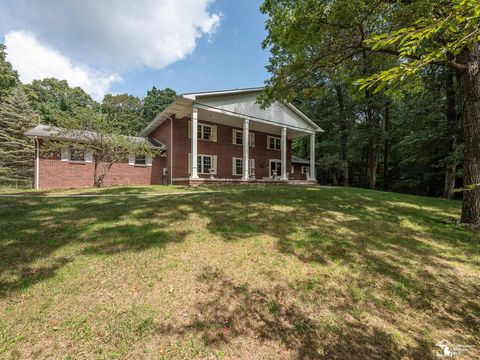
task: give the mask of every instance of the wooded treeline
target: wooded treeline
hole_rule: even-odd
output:
[[[452,198],[455,186],[459,188],[463,201],[461,221],[470,224],[480,224],[480,2],[474,0],[265,0],[260,10],[268,16],[266,23],[267,36],[262,45],[271,52],[268,68],[271,75],[260,101],[265,106],[278,99],[286,99],[294,102],[326,130],[319,145],[320,181],[325,184],[343,184]],[[294,146],[305,155],[306,142],[299,141]]]
[[[30,84],[21,84],[17,73],[6,59],[7,50],[4,45],[0,44],[0,184],[30,185],[33,177],[33,169],[34,149],[33,142],[22,134],[39,123],[66,128],[82,128],[92,130],[94,126],[100,131],[106,131],[113,134],[136,135],[159,113],[176,97],[176,92],[169,88],[161,90],[154,87],[142,98],[127,94],[105,95],[101,104],[94,100],[81,87],[70,87],[67,81],[51,78],[40,80],[35,80]]]
[[[450,70],[434,66],[427,70],[408,88],[388,95],[382,94],[369,95],[359,94],[356,87],[344,81],[335,83],[324,77],[313,101],[310,96],[296,97],[293,102],[318,124],[324,131],[319,137],[317,152],[318,178],[321,184],[353,186],[432,196],[461,197],[460,193],[454,194],[453,189],[462,187],[463,138],[460,130],[455,77]],[[309,157],[309,139],[297,139],[293,144],[295,153],[303,157]]]

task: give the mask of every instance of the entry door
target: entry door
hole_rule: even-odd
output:
[[[270,160],[270,178],[272,179],[281,177],[281,161],[276,160],[272,160],[271,162]],[[274,172],[274,171],[276,171],[276,176]]]

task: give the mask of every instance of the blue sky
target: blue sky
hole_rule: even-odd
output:
[[[259,10],[262,0],[143,0],[139,2],[124,0],[41,0],[3,0],[0,4],[0,34],[7,47],[8,59],[19,72],[22,80],[27,83],[35,79],[50,76],[67,79],[71,85],[79,85],[99,101],[105,92],[120,93],[124,92],[143,97],[152,86],[159,88],[170,87],[181,93],[186,92],[261,86],[268,77],[265,67],[268,62],[269,53],[261,48],[261,42],[266,36],[264,28],[265,17]]]

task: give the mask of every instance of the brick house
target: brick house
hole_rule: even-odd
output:
[[[105,180],[105,185],[158,184],[189,184],[237,182],[269,182],[314,181],[315,177],[315,133],[322,131],[318,126],[291,104],[277,101],[264,110],[255,102],[262,88],[184,94],[179,96],[146,127],[134,141],[146,141],[152,146],[165,148],[165,156],[153,158],[131,154],[128,161],[114,164]],[[86,151],[79,154],[67,149],[60,154],[46,153],[42,149],[42,141],[52,137],[52,132],[45,125],[39,125],[25,134],[36,140],[35,179],[35,188],[60,188],[87,187],[93,185],[93,169],[92,156]],[[310,161],[291,156],[291,140],[301,136],[310,136]]]

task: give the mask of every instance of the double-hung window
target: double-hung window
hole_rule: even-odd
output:
[[[268,149],[279,150],[281,149],[281,138],[268,135],[267,138],[267,145]]]
[[[243,174],[243,158],[238,158],[234,157],[233,160],[233,170],[232,168],[233,175],[240,176],[244,175]],[[255,172],[255,160],[253,159],[249,159],[249,171],[250,175],[254,174]]]
[[[197,162],[198,170],[199,174],[210,174],[213,164],[213,160],[211,155],[199,155],[197,159],[198,164]]]
[[[309,166],[301,166],[301,173],[305,175],[309,173]]]
[[[198,124],[198,139],[211,141],[212,139],[212,126],[210,125],[202,124]]]
[[[243,131],[238,129],[233,129],[232,136],[232,143],[236,145],[243,145]],[[255,147],[255,133],[251,132],[249,132],[249,146],[251,147]]]

